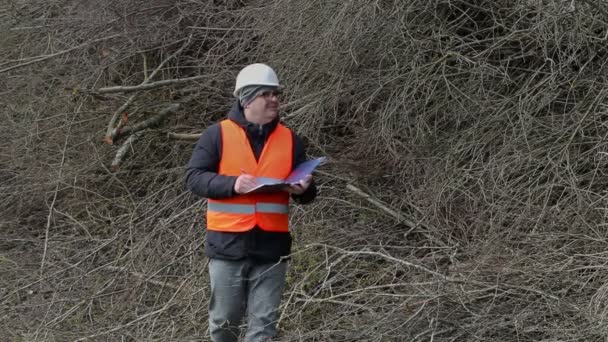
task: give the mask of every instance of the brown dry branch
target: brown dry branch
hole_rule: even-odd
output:
[[[283,120],[308,142],[310,155],[327,155],[333,160],[314,175],[320,191],[318,199],[308,206],[293,205],[290,219],[294,244],[280,320],[280,341],[605,341],[608,336],[608,278],[605,273],[608,166],[608,124],[606,22],[601,3],[562,1],[417,0],[405,1],[203,1],[127,0],[121,1],[27,0],[0,4],[0,59],[4,77],[0,81],[0,218],[0,340],[115,340],[178,341],[207,339],[208,281],[204,251],[204,203],[184,188],[184,172],[194,144],[199,132],[224,117],[233,99],[231,92],[237,72],[247,63],[264,62],[276,68],[284,88]],[[160,135],[149,121],[160,117],[145,108],[164,108],[173,103],[180,109],[165,116]],[[132,152],[116,173],[106,167],[118,151]],[[119,147],[95,144],[101,135],[130,142]],[[62,119],[76,113],[72,124]]]

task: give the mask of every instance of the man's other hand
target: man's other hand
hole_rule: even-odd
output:
[[[299,195],[300,195],[306,191],[312,182],[312,175],[307,175],[306,177],[297,184],[290,185],[285,188],[285,192],[286,191],[292,194]]]

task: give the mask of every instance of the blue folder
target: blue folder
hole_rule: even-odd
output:
[[[306,176],[311,174],[316,168],[326,157],[322,157],[304,162],[298,165],[290,174],[285,180],[280,180],[258,179],[259,185],[246,193],[259,192],[266,192],[281,191],[285,186],[297,184],[302,180],[304,180]]]

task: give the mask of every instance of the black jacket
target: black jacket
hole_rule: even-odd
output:
[[[248,258],[260,263],[277,261],[283,256],[290,254],[291,248],[291,237],[289,233],[269,232],[261,230],[257,225],[252,230],[242,233],[220,232],[207,230],[205,252],[208,257],[231,260],[237,260]],[[198,196],[215,199],[220,199],[235,196],[234,185],[237,177],[217,174],[222,151],[221,126],[217,123],[204,130],[194,150],[186,171],[186,182],[188,189]],[[258,159],[269,136],[279,122],[278,118],[266,125],[259,125],[248,122],[244,117],[243,110],[239,103],[235,101],[228,115],[229,119],[239,124],[246,132],[256,159]],[[306,155],[303,141],[292,132],[293,139],[293,168],[306,160]],[[316,196],[316,187],[314,181],[302,195],[291,195],[295,202],[302,204],[310,203]]]

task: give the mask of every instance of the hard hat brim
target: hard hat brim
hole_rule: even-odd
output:
[[[269,82],[255,82],[257,83],[246,84],[241,86],[234,91],[233,94],[235,98],[238,98],[238,93],[241,89],[245,87],[254,85],[263,86],[271,86],[280,89],[282,88],[280,84]]]

